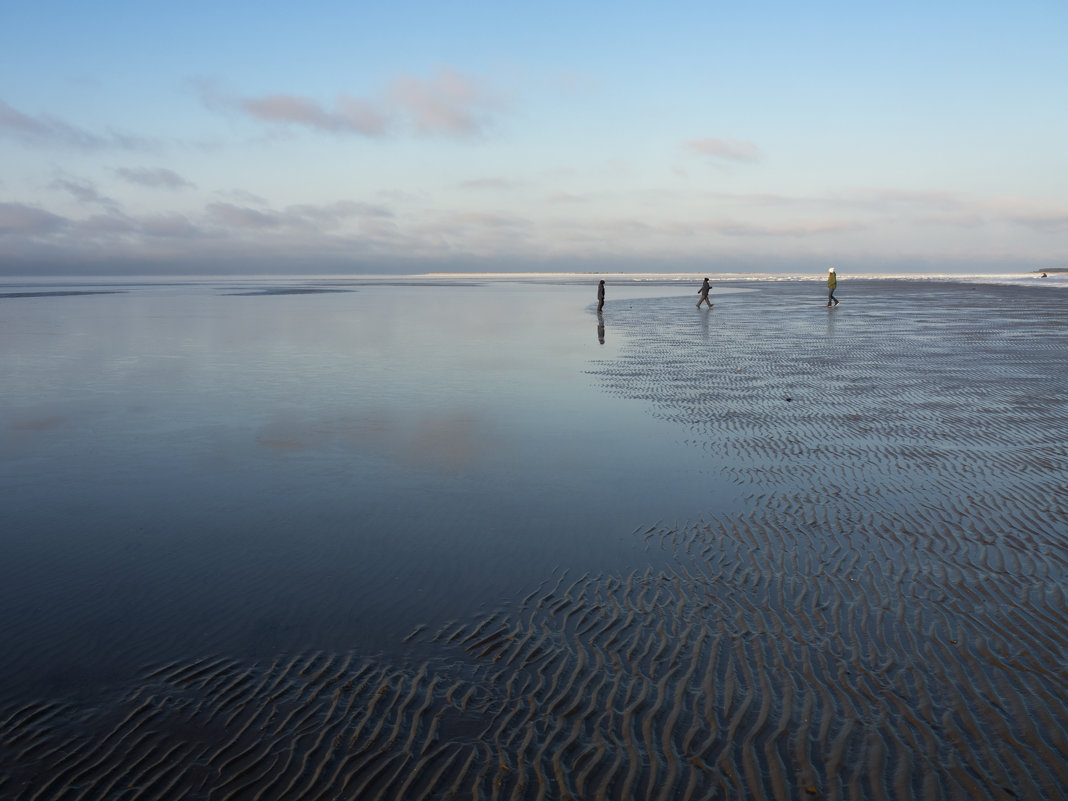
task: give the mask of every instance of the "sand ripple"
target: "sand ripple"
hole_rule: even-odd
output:
[[[973,586],[947,581],[937,604],[926,600],[928,576],[946,562],[928,553],[917,566],[888,567],[877,549],[858,559],[841,548],[817,572],[796,571],[794,554],[766,548],[758,527],[715,521],[648,533],[650,544],[680,546],[678,569],[562,580],[510,611],[434,633],[442,659],[403,669],[355,656],[312,653],[260,665],[217,659],[160,667],[125,697],[101,706],[33,704],[4,713],[4,797],[39,799],[125,797],[152,798],[434,798],[452,795],[493,798],[957,798],[1060,797],[1068,787],[1068,690],[1058,638],[1068,618],[1062,593],[1017,602],[1013,620],[972,602]],[[1002,594],[1017,584],[987,573],[983,581]],[[1020,632],[1038,635],[1024,648]]]

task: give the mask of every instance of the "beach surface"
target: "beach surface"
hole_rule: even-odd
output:
[[[17,799],[494,798],[1042,799],[1068,797],[1068,296],[1060,284],[841,278],[832,310],[818,281],[714,281],[711,310],[695,309],[697,283],[610,281],[604,312],[595,312],[596,280],[259,281],[0,286],[0,487],[0,611],[0,797]]]

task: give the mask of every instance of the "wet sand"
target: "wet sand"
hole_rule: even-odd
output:
[[[17,697],[0,705],[0,796],[14,798],[497,798],[1042,799],[1068,796],[1068,320],[1063,292],[1027,287],[888,280],[841,282],[839,308],[823,309],[817,284],[735,284],[736,294],[712,293],[712,313],[679,296],[608,300],[603,324],[618,350],[591,357],[586,375],[606,397],[634,403],[675,431],[709,483],[734,488],[729,497],[712,494],[688,520],[637,520],[622,534],[635,549],[623,569],[579,570],[565,563],[537,578],[534,589],[441,625],[415,625],[403,639],[413,659],[340,646],[252,659],[214,651],[144,666],[136,677],[91,697]]]

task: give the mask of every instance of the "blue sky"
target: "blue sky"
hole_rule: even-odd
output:
[[[10,274],[519,271],[806,272],[831,265],[858,272],[1017,272],[1068,264],[1068,4],[1061,0],[970,2],[538,3],[240,3],[50,2],[6,4],[0,19],[0,272]]]

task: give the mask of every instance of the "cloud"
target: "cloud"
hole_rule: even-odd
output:
[[[753,143],[744,141],[708,137],[687,141],[684,146],[689,150],[699,154],[729,161],[750,163],[761,160],[763,155],[759,147]]]
[[[235,200],[239,200],[245,203],[251,203],[261,205],[267,205],[267,200],[261,196],[246,190],[238,189],[233,190],[219,191],[217,195]]]
[[[317,206],[308,204],[291,206],[286,209],[286,214],[292,217],[316,222],[326,226],[334,226],[346,219],[361,217],[392,218],[394,214],[389,208],[381,205],[350,201],[339,201],[339,202]]]
[[[975,207],[975,202],[966,200],[951,192],[928,190],[907,190],[892,188],[866,188],[829,197],[831,201],[847,207],[860,208],[881,212],[917,211],[958,212]]]
[[[411,76],[401,76],[392,82],[389,89],[389,99],[409,114],[419,133],[461,136],[482,135],[489,123],[488,112],[500,108],[501,102],[492,92],[478,81],[449,68],[439,68],[435,78],[426,80]]]
[[[213,203],[208,205],[206,212],[211,219],[231,228],[246,229],[271,229],[280,227],[283,223],[282,218],[275,212],[265,212],[250,208],[229,203]]]
[[[341,118],[354,131],[368,135],[378,135],[385,134],[391,125],[389,112],[379,108],[373,103],[343,94],[338,98],[339,114]]]
[[[242,109],[252,117],[268,123],[291,124],[331,133],[351,133],[378,137],[386,132],[390,123],[387,113],[377,108],[373,104],[343,95],[339,97],[336,110],[329,110],[313,100],[299,96],[284,94],[273,94],[260,98],[246,99],[239,102]]]
[[[91,236],[103,236],[135,233],[140,229],[136,221],[124,215],[116,214],[104,214],[94,216],[80,222],[77,227],[81,232]]]
[[[64,178],[59,178],[52,182],[52,188],[61,189],[72,195],[78,202],[89,205],[98,205],[110,210],[117,210],[118,205],[115,200],[98,192],[94,184],[90,182]]]
[[[558,228],[590,238],[624,244],[642,239],[648,242],[677,241],[683,239],[695,239],[712,242],[709,235],[733,238],[776,239],[797,239],[849,233],[866,230],[866,226],[850,220],[817,220],[793,223],[757,223],[731,219],[692,220],[651,222],[643,219],[625,217],[596,221],[557,222]]]
[[[119,241],[132,242],[136,241],[136,237],[175,239],[173,238],[190,239],[203,237],[205,233],[184,215],[175,213],[134,217],[117,212],[108,214],[99,214],[71,223],[70,230],[74,240],[85,245]]]
[[[77,127],[49,115],[29,116],[0,99],[0,133],[34,146],[58,146],[86,150],[116,149],[129,150],[144,150],[154,148],[154,143],[144,138],[122,133],[110,132],[103,136]]]
[[[104,142],[101,138],[48,115],[32,117],[19,111],[0,99],[0,131],[26,142],[37,144],[59,144],[89,149],[103,146]]]
[[[896,215],[913,223],[925,226],[979,228],[990,225],[1007,224],[1022,226],[1041,233],[1068,233],[1068,214],[1061,209],[1036,206],[1010,198],[983,199],[964,196],[949,191],[911,190],[875,188],[832,196],[829,201],[837,207],[870,212],[882,215]]]
[[[863,230],[865,226],[851,221],[822,221],[784,225],[761,225],[728,220],[710,223],[706,227],[716,232],[727,236],[744,237],[780,237],[801,238],[828,234],[851,233]]]
[[[1060,214],[1019,214],[1007,218],[1013,223],[1027,227],[1040,232],[1055,233],[1068,232],[1068,214],[1062,213]]]
[[[15,234],[27,236],[36,236],[54,233],[68,226],[69,220],[53,213],[31,206],[19,203],[0,203],[0,236],[8,234]]]
[[[333,203],[320,205],[303,204],[290,206],[281,211],[256,209],[251,207],[219,202],[210,204],[205,210],[211,221],[233,229],[247,230],[300,229],[315,231],[334,228],[351,218],[392,218],[393,212],[385,206],[351,201],[341,201]]]
[[[485,228],[511,228],[524,227],[528,225],[528,221],[521,218],[486,212],[464,212],[455,214],[449,216],[449,221],[453,224],[460,226],[469,226]]]
[[[236,110],[258,121],[277,126],[295,126],[322,133],[379,137],[405,128],[427,136],[439,135],[466,137],[482,135],[489,127],[493,116],[505,104],[484,82],[443,66],[432,78],[403,75],[394,78],[378,99],[360,98],[341,93],[331,107],[307,96],[284,93],[273,93],[258,97],[233,97],[221,90],[217,82],[203,78],[195,82],[204,105],[212,110]]]
[[[712,192],[701,195],[709,200],[730,207],[743,206],[765,212],[800,214],[809,213],[860,216],[870,225],[877,220],[884,224],[920,225],[929,228],[976,228],[991,222],[1003,221],[1007,212],[1002,204],[966,198],[948,191],[924,190],[905,190],[893,188],[862,188],[853,190],[820,195],[737,194]]]
[[[168,214],[143,218],[140,222],[142,232],[151,237],[191,239],[201,236],[203,232],[182,214]]]
[[[114,173],[121,178],[131,183],[149,187],[156,187],[168,189],[180,189],[193,186],[194,185],[173,171],[165,168],[115,168]]]

